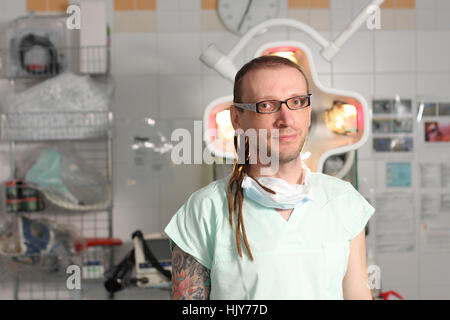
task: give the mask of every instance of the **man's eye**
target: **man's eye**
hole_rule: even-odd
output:
[[[271,104],[269,103],[263,103],[259,105],[260,108],[265,109],[269,109],[271,108]]]
[[[292,100],[294,101],[292,102],[294,106],[302,106],[306,104],[307,100],[304,98],[297,98]]]

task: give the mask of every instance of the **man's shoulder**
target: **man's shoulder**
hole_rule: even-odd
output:
[[[315,172],[311,174],[311,181],[312,189],[315,195],[322,201],[326,203],[352,190],[353,188],[352,184],[349,182],[333,176],[322,173]]]

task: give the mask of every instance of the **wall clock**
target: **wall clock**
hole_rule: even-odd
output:
[[[254,26],[264,21],[278,17],[280,6],[279,0],[218,0],[218,14],[222,22],[228,30],[238,35],[242,35]]]

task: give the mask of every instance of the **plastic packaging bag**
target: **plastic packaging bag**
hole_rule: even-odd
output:
[[[86,163],[81,158],[77,156],[73,149],[67,147],[57,146],[45,149],[27,172],[25,176],[25,181],[43,193],[48,200],[57,205],[66,209],[83,211],[92,210],[101,210],[105,209],[110,205],[111,199],[111,191],[108,183],[105,177],[96,169]]]
[[[1,119],[2,134],[5,139],[22,140],[84,139],[104,136],[112,123],[112,116],[109,111],[110,96],[112,92],[112,83],[98,84],[88,76],[80,76],[66,72],[31,87],[20,93],[9,93],[0,102],[4,114]]]

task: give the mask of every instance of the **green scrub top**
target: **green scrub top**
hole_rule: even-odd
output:
[[[164,231],[170,237],[172,248],[174,243],[204,266],[210,270],[211,285],[210,299],[248,300],[253,299],[343,299],[342,281],[347,269],[351,240],[362,231],[375,210],[350,183],[321,173],[309,173],[305,177],[310,184],[310,190],[312,199],[296,206],[287,221],[274,209],[265,207],[244,196],[243,205],[243,219],[250,248],[255,261],[249,259],[243,240],[241,240],[243,257],[239,257],[235,239],[236,217],[234,215],[233,228],[230,228],[227,197],[227,186],[230,176],[214,181],[191,195],[181,208],[174,215]]]

